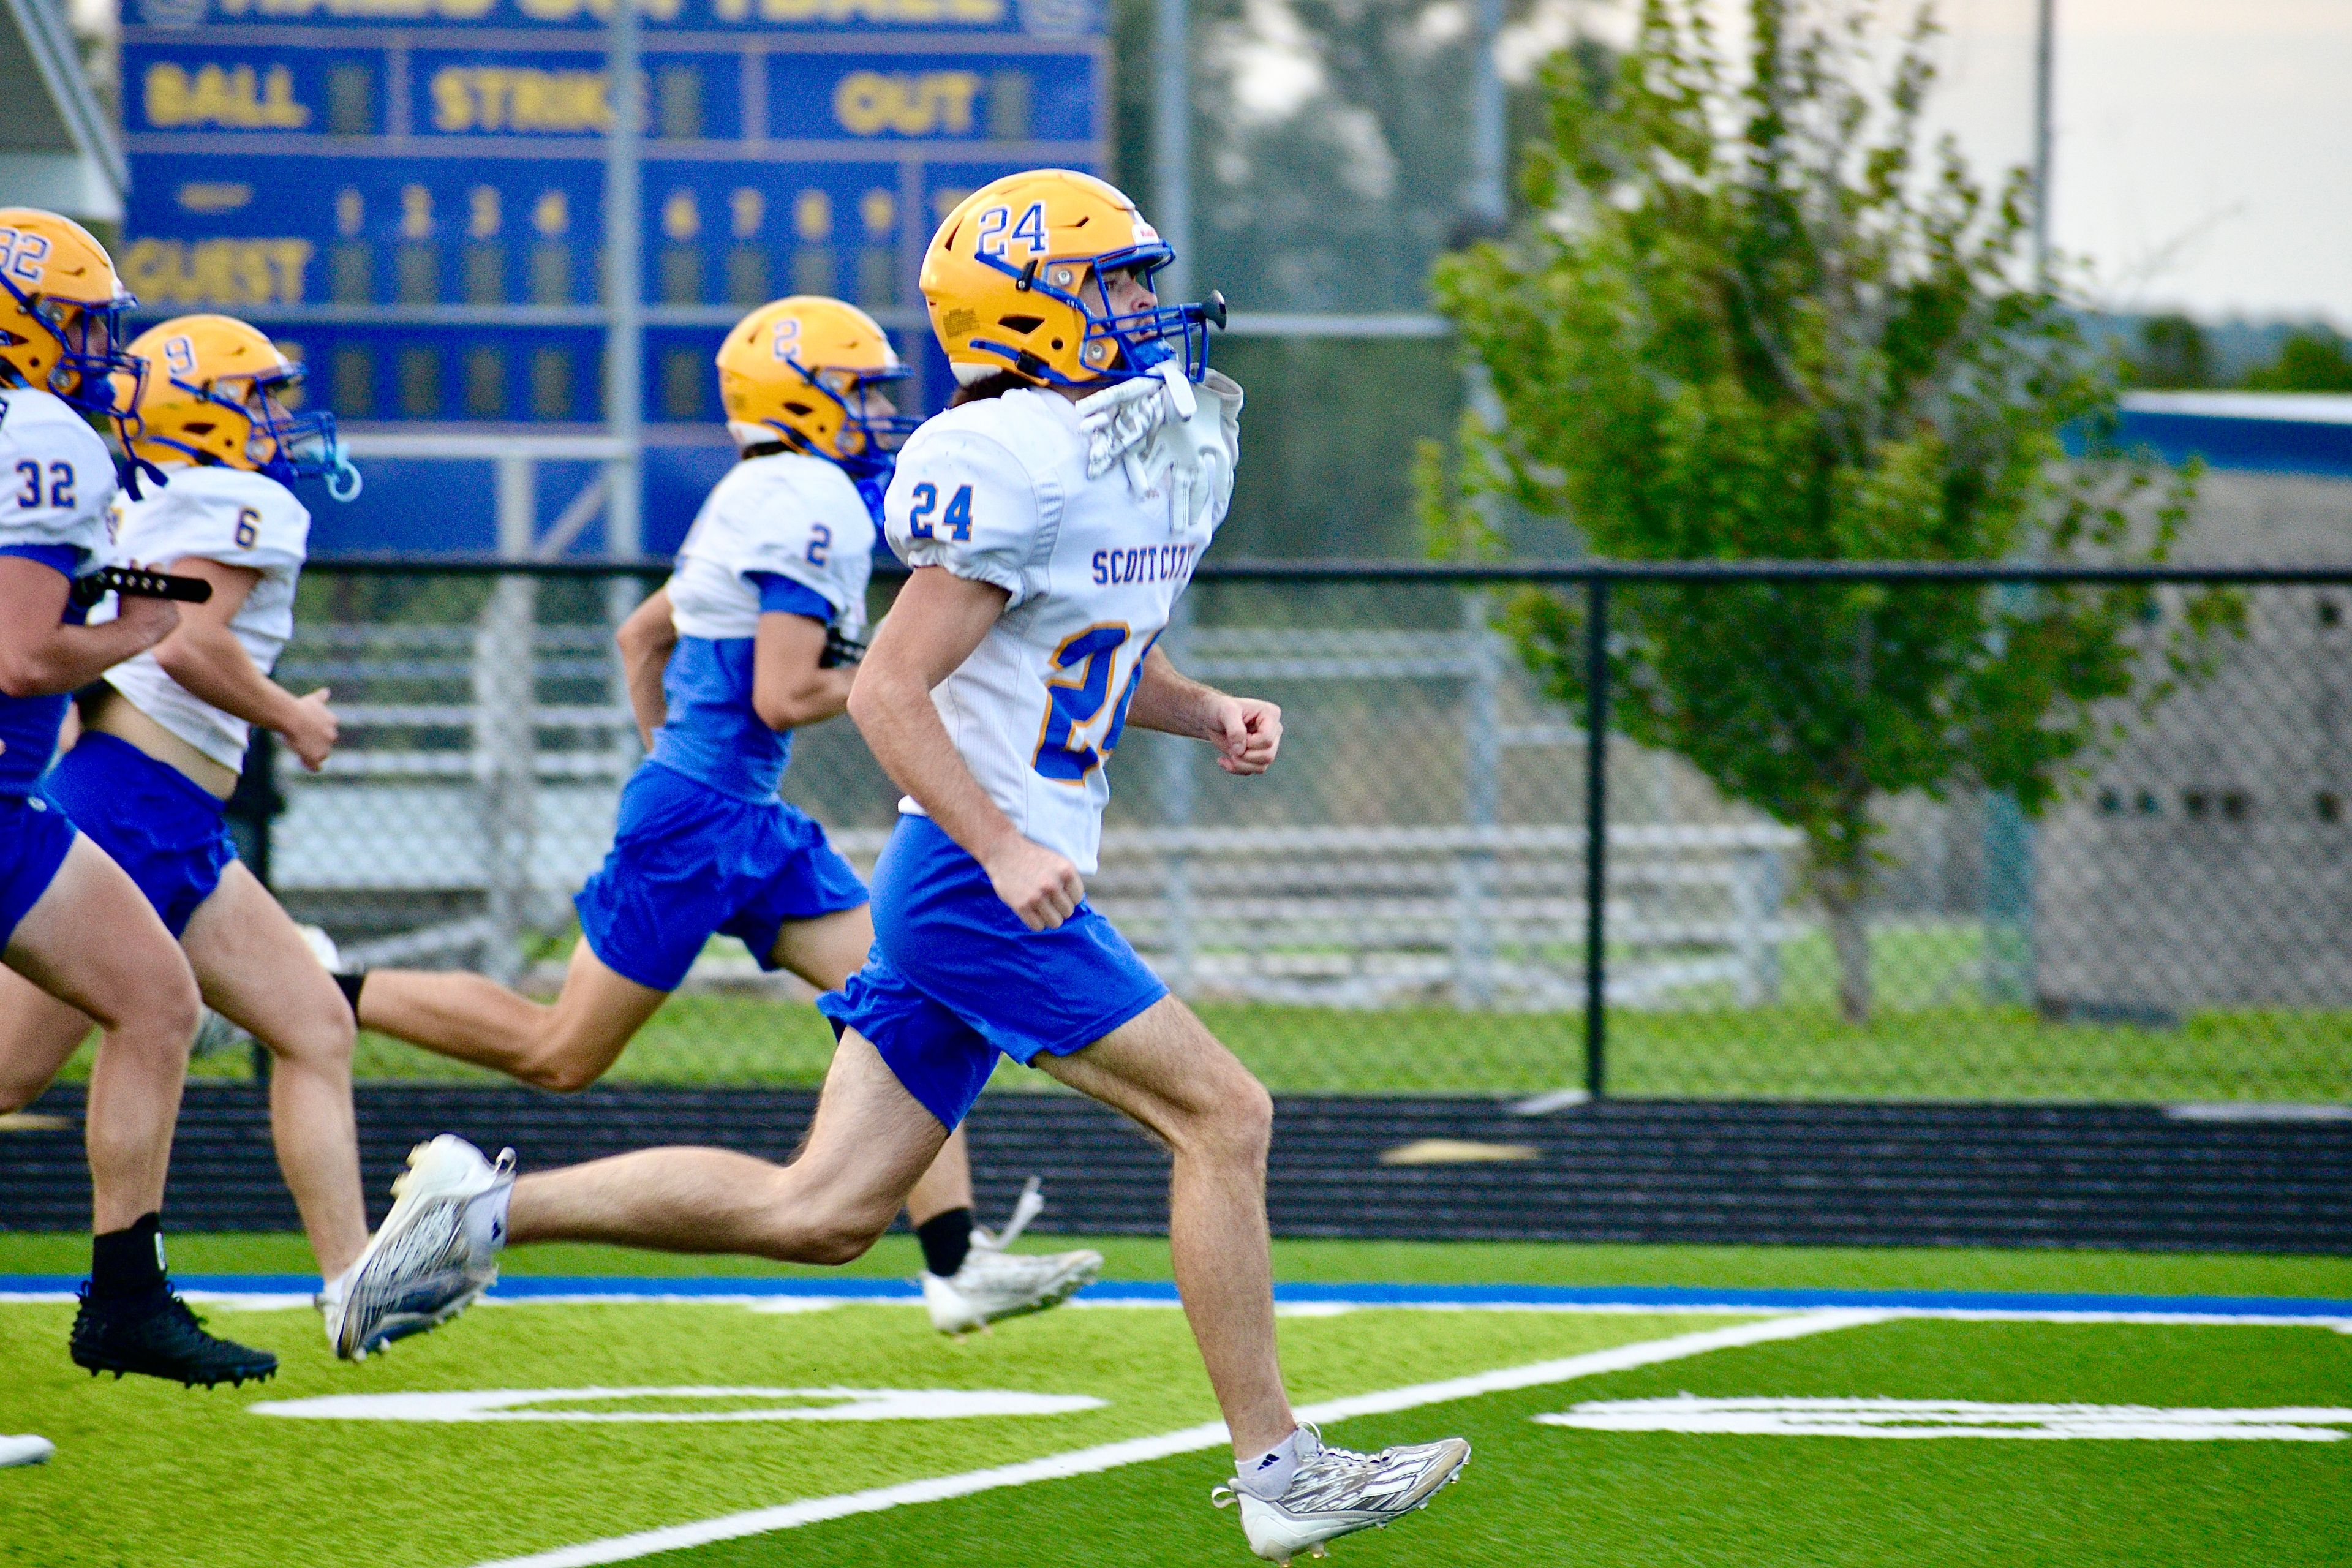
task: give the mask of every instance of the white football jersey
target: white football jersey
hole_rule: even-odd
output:
[[[1104,764],[1120,740],[1139,667],[1227,511],[1237,450],[1241,388],[1215,374],[1197,389],[1189,418],[1171,413],[1123,451],[1097,440],[1091,461],[1085,410],[1056,394],[1026,388],[950,410],[925,423],[902,449],[885,507],[888,543],[910,567],[933,566],[1005,589],[1005,610],[970,658],[931,693],[951,742],[980,785],[1026,837],[1059,851],[1086,874],[1097,869],[1102,814],[1111,793]],[[1184,395],[1134,384],[1118,401]],[[909,798],[901,812],[920,814]]]
[[[739,462],[708,496],[681,548],[668,587],[676,628],[680,635],[718,640],[754,637],[759,625],[761,595],[751,574],[777,574],[813,590],[831,606],[841,636],[862,641],[876,530],[870,512],[848,476],[826,458],[782,452]]]
[[[294,629],[293,609],[299,573],[306,557],[310,513],[284,485],[262,474],[223,467],[174,467],[168,471],[169,483],[121,506],[114,558],[168,569],[174,561],[192,557],[257,571],[261,576],[230,622],[231,630],[258,669],[268,676]],[[241,768],[250,729],[247,721],[198,699],[173,679],[150,653],[143,652],[110,670],[104,679],[145,715],[226,768]]]
[[[118,472],[103,438],[68,405],[47,392],[17,389],[0,392],[0,545],[65,546],[81,552],[80,570],[91,570],[107,561]]]

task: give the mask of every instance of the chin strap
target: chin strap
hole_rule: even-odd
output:
[[[330,496],[338,502],[350,502],[360,495],[363,487],[362,476],[352,463],[339,441],[334,449],[333,458],[335,466],[325,477],[325,485]]]
[[[131,500],[140,500],[145,499],[139,479],[142,472],[159,487],[168,487],[168,477],[153,463],[131,452],[127,449],[116,461],[118,483]]]

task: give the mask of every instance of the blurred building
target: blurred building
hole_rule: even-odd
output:
[[[2046,1011],[2116,1021],[2166,1022],[2196,1008],[2352,1006],[2352,583],[2245,592],[2243,635],[2207,639],[2212,664],[2144,717],[2117,713],[2124,735],[2067,805],[2044,821],[2034,853],[2034,992]],[[2190,564],[2352,565],[2352,395],[2145,394],[2129,400],[2125,434],[2173,461],[2200,458],[2209,468],[2177,558]],[[2168,589],[2159,636],[2180,621],[2187,595]]]
[[[121,218],[127,178],[123,153],[111,119],[94,97],[66,16],[55,0],[0,0],[0,204],[40,206],[85,220],[113,222]]]

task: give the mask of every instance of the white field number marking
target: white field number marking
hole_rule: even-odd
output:
[[[1583,1430],[1774,1436],[1832,1436],[1905,1439],[1967,1437],[2049,1440],[2093,1439],[2342,1441],[2352,1421],[2352,1408],[2305,1407],[2217,1409],[2062,1404],[2016,1404],[1862,1398],[1684,1397],[1585,1402],[1561,1413],[1535,1415],[1536,1422]]]
[[[522,1422],[690,1424],[749,1422],[940,1420],[1068,1414],[1099,1408],[1107,1403],[1099,1398],[1007,1391],[671,1386],[623,1388],[601,1387],[352,1394],[257,1403],[247,1407],[253,1414],[292,1418],[446,1423]],[[627,1401],[723,1402],[733,1407],[709,1410],[627,1409]],[[619,1408],[581,1409],[581,1405],[623,1405]]]

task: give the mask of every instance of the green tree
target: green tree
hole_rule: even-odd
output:
[[[2213,384],[2210,347],[2202,329],[2191,319],[2176,313],[2150,318],[2140,326],[2138,351],[2127,367],[2133,384],[2145,388],[2166,390],[2206,388]]]
[[[2298,331],[2283,343],[2275,361],[2247,374],[2243,384],[2250,389],[2281,392],[2326,393],[2352,392],[2352,358],[2344,341],[2327,330]]]
[[[1521,506],[1568,516],[1597,555],[1636,560],[1787,559],[1972,562],[2162,560],[2184,515],[2189,483],[2126,461],[2066,461],[2062,429],[2097,444],[2113,421],[2114,374],[2084,347],[2057,296],[2025,267],[2030,189],[2021,174],[1989,196],[1950,145],[1920,148],[1934,22],[1922,9],[1884,53],[1867,0],[1751,0],[1745,70],[1735,68],[1696,0],[1646,0],[1633,48],[1597,98],[1572,68],[1552,73],[1548,137],[1532,148],[1524,177],[1532,220],[1509,238],[1450,256],[1436,268],[1436,297],[1489,375],[1503,417],[1491,433],[1467,425],[1469,489],[1491,474]],[[2108,700],[2154,694],[2140,668],[2151,650],[2182,646],[2158,627],[2155,594],[2137,586],[1969,590],[1836,583],[1645,587],[1618,594],[1608,653],[1620,724],[1635,740],[1685,755],[1727,794],[1801,830],[1839,961],[1843,1012],[1863,1022],[1872,1005],[1864,903],[1878,862],[1876,806],[1891,795],[1978,784],[2039,812],[2069,778],[2071,762],[2114,728]],[[1556,695],[1578,700],[1583,681],[1580,600],[1529,593],[1510,612],[1521,651]],[[1478,528],[1432,504],[1424,521],[1453,550],[1478,545]],[[2227,613],[2210,599],[2192,603],[2189,633]],[[1423,491],[1443,480],[1424,454]]]

